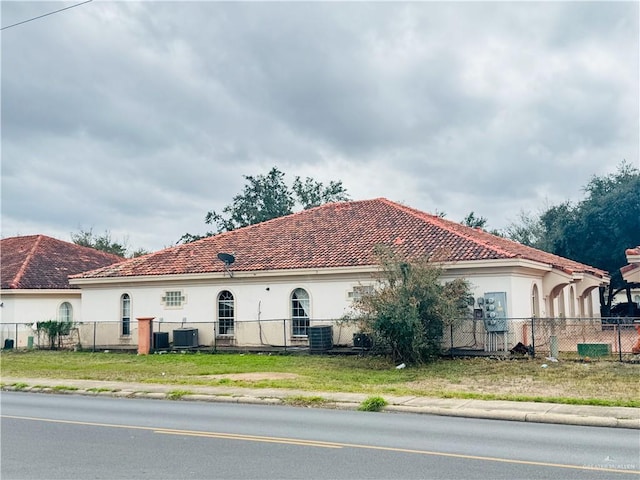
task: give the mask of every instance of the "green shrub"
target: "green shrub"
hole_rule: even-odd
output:
[[[63,336],[69,335],[74,324],[70,321],[66,321],[46,320],[48,321],[37,322],[36,327],[38,333],[43,332],[48,337],[51,351],[61,347],[62,339]]]
[[[383,398],[378,396],[374,396],[366,399],[362,402],[358,409],[358,410],[363,411],[377,412],[381,411],[384,407],[388,405],[388,402]]]
[[[167,393],[167,398],[171,400],[179,400],[186,395],[190,395],[192,392],[188,390],[173,390]]]

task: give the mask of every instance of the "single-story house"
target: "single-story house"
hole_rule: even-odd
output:
[[[196,328],[201,346],[224,342],[240,346],[261,345],[304,345],[308,343],[309,326],[332,324],[332,342],[337,345],[351,343],[353,333],[334,321],[349,313],[353,299],[375,285],[378,266],[374,252],[377,244],[393,248],[410,257],[434,256],[441,260],[444,271],[443,280],[464,277],[472,286],[475,298],[484,299],[487,294],[498,294],[505,317],[527,319],[531,317],[595,317],[599,315],[597,289],[610,281],[605,271],[520,244],[510,240],[384,199],[332,203],[174,247],[105,267],[71,276],[69,284],[82,290],[83,317],[87,321],[119,323],[118,338],[112,343],[121,345],[136,344],[133,318],[154,317],[155,330],[176,332],[175,326]],[[510,332],[509,342],[519,341],[518,331]]]
[[[3,339],[10,338],[16,342],[15,346],[25,346],[28,336],[22,332],[34,323],[49,320],[82,321],[81,297],[82,291],[77,285],[70,285],[68,276],[112,264],[125,260],[118,256],[42,235],[29,235],[0,239],[0,260],[1,264],[0,281],[0,323]]]
[[[622,274],[623,279],[630,287],[628,293],[625,289],[624,298],[620,298],[620,302],[634,302],[639,310],[640,308],[640,246],[627,249],[625,252],[628,264],[620,269]]]

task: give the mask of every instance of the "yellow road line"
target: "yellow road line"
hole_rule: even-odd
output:
[[[344,447],[337,445],[332,445],[313,441],[281,438],[273,437],[275,438],[257,436],[243,435],[224,434],[212,432],[196,432],[165,430],[155,430],[154,433],[163,434],[200,437],[217,438],[235,440],[239,440],[259,442],[296,445],[303,446],[310,446],[314,447],[339,449]]]
[[[78,421],[49,419],[35,417],[0,415],[0,417],[14,419],[87,426],[144,430],[159,434],[179,435],[212,438],[284,444],[325,448],[352,448],[434,456],[462,459],[544,467],[629,474],[640,475],[640,470],[623,469],[565,464],[547,462],[522,460],[441,452],[369,445],[319,441],[289,438],[225,433],[190,430],[171,429],[130,425],[125,425]]]

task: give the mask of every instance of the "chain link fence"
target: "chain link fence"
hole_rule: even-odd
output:
[[[587,358],[616,359],[620,361],[640,361],[640,318],[628,317],[618,318],[508,318],[504,323],[506,330],[501,328],[496,330],[483,319],[459,319],[452,322],[445,334],[445,343],[449,354],[453,356],[462,356],[523,355],[551,357],[556,359]]]
[[[584,358],[616,360],[626,362],[640,362],[640,318],[622,317],[617,318],[511,318],[503,320],[497,330],[482,319],[455,319],[445,329],[443,339],[443,354],[453,356],[552,357],[558,359]],[[368,351],[371,347],[371,339],[359,332],[357,326],[334,319],[312,319],[302,325],[293,323],[293,319],[273,319],[269,320],[243,320],[221,323],[215,321],[203,322],[164,322],[156,320],[152,322],[152,349],[157,350],[247,350],[282,351],[298,349],[316,351]],[[75,324],[70,332],[54,344],[60,348],[90,351],[138,351],[138,329],[137,320],[128,323],[109,321],[87,321]],[[33,328],[32,324],[4,323],[0,325],[0,342],[4,349],[47,349],[52,344],[46,334]],[[302,335],[293,335],[293,331],[307,333]]]

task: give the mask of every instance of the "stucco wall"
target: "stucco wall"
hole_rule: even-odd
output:
[[[262,344],[281,345],[307,345],[306,339],[292,338],[290,321],[291,295],[296,288],[303,288],[309,293],[311,325],[318,325],[325,321],[338,319],[350,311],[351,301],[348,295],[354,286],[375,283],[372,274],[360,272],[324,275],[312,274],[300,275],[290,274],[281,277],[256,275],[206,279],[190,278],[179,281],[167,281],[142,285],[131,282],[100,288],[88,285],[83,285],[83,316],[86,321],[108,322],[118,326],[120,319],[120,298],[125,293],[131,297],[131,335],[117,340],[121,345],[131,341],[135,337],[136,317],[155,317],[155,330],[172,332],[181,327],[198,328],[200,345],[212,345],[217,341],[224,342],[225,338],[216,338],[217,298],[221,291],[227,290],[233,294],[235,305],[235,328],[233,339],[225,339],[235,345],[258,345]],[[475,299],[489,292],[507,292],[507,317],[527,319],[532,316],[532,286],[537,285],[539,295],[538,304],[539,316],[544,317],[548,314],[547,301],[543,295],[543,272],[521,271],[472,270],[468,268],[463,275],[470,284]],[[179,290],[185,298],[183,305],[177,308],[164,306],[162,299],[166,291]],[[355,328],[333,327],[334,343],[349,344]],[[458,272],[451,270],[443,274],[443,281],[452,280]],[[520,333],[514,330],[509,342],[521,341]],[[565,302],[569,301],[570,287],[566,287]],[[597,302],[597,295],[590,295],[590,301]],[[574,311],[579,312],[577,303]]]
[[[49,320],[57,320],[59,307],[64,302],[69,302],[72,307],[72,321],[77,322],[82,321],[81,296],[81,290],[71,291],[33,291],[3,292],[0,300],[3,304],[0,308],[0,339],[14,339],[14,347],[26,347],[29,336],[36,335],[31,327],[34,323]]]

